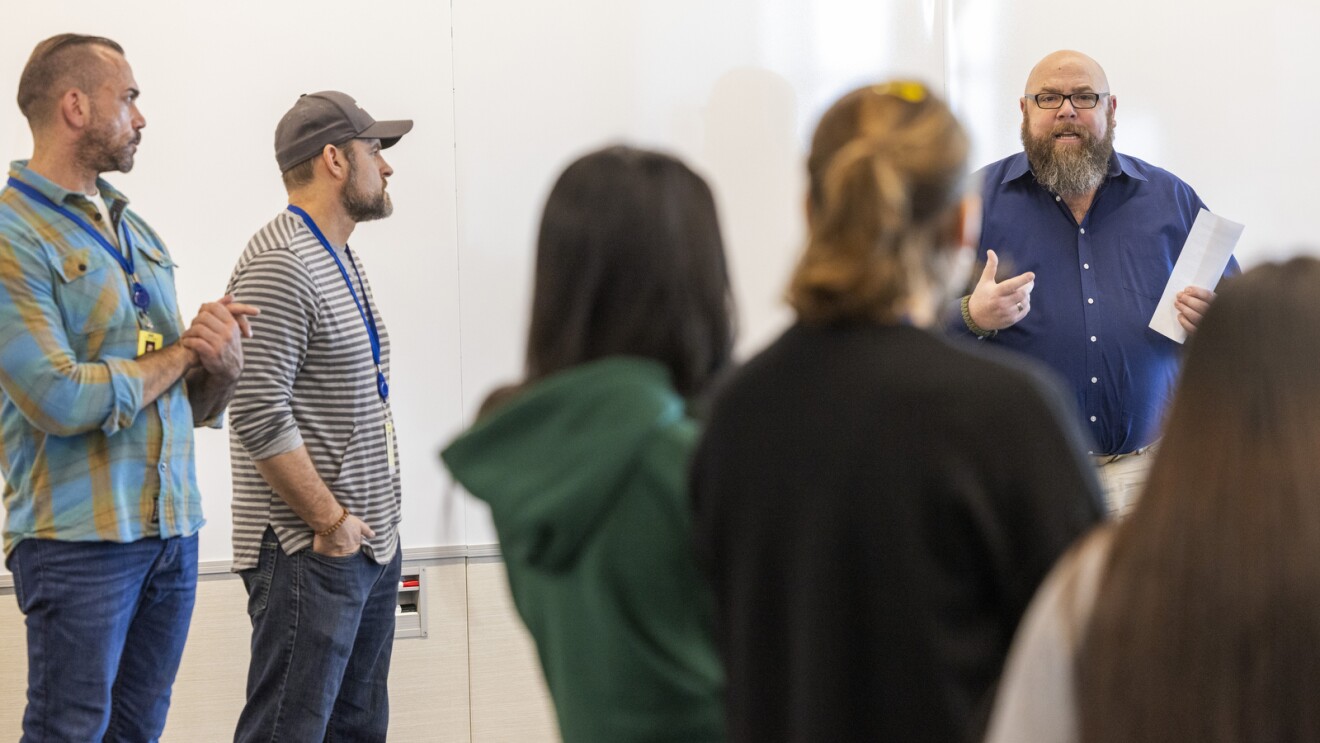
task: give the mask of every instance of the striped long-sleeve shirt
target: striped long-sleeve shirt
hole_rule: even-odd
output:
[[[318,473],[339,503],[370,526],[377,536],[364,542],[364,549],[379,563],[386,564],[397,550],[401,491],[398,465],[391,471],[385,429],[393,417],[377,393],[376,374],[367,327],[334,259],[297,215],[284,211],[252,237],[233,271],[228,290],[238,301],[261,307],[261,315],[253,320],[253,338],[243,340],[245,367],[229,409],[233,491],[233,570],[255,568],[264,531],[272,526],[286,554],[310,547],[315,533],[260,476],[253,463],[305,446]],[[370,304],[379,330],[383,373],[389,378],[389,340],[380,310],[374,300],[361,257],[352,253],[362,280],[341,254],[359,298]]]
[[[136,363],[139,323],[126,276],[114,257],[68,218],[12,187],[0,191],[0,464],[4,476],[5,554],[24,538],[129,542],[149,536],[188,536],[204,524],[193,458],[193,418],[183,382],[143,406],[143,379]],[[103,180],[96,180],[113,224],[107,226],[87,196],[64,189],[15,161],[8,174],[78,216],[115,243],[123,230],[133,245],[135,272],[152,299],[147,315],[166,345],[177,341],[182,330],[173,278],[174,264],[162,241],[143,220],[126,208],[129,200]]]

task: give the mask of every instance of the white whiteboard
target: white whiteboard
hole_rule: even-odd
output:
[[[351,93],[377,118],[414,118],[417,128],[386,156],[397,171],[391,181],[395,216],[359,227],[351,243],[365,258],[394,345],[392,388],[403,469],[405,547],[488,544],[496,540],[484,507],[453,489],[437,460],[437,449],[463,427],[488,389],[520,375],[535,234],[540,208],[553,179],[573,157],[608,142],[624,140],[675,151],[711,180],[719,203],[741,317],[740,353],[747,354],[774,337],[790,318],[779,297],[802,240],[803,155],[814,121],[830,100],[859,83],[891,76],[918,76],[945,93],[973,133],[977,165],[1017,151],[1018,97],[1031,64],[1054,48],[1079,48],[1102,62],[1119,101],[1117,147],[1185,177],[1218,213],[1248,225],[1238,255],[1245,265],[1286,254],[1311,233],[1305,221],[1320,153],[1307,125],[1320,118],[1320,96],[1309,95],[1306,77],[1320,54],[1304,36],[1320,25],[1320,11],[1311,0],[1277,0],[1265,4],[1113,1],[1102,8],[1024,0],[562,0],[477,0],[378,2],[368,8],[339,0],[191,4],[123,0],[112,14],[96,3],[49,0],[10,8],[8,43],[0,48],[0,149],[14,159],[30,154],[30,137],[12,101],[20,69],[37,40],[68,30],[107,35],[123,44],[144,93],[140,104],[148,122],[134,172],[110,177],[166,240],[180,265],[177,285],[185,312],[219,294],[246,239],[285,204],[271,149],[274,124],[299,93],[334,87]],[[198,439],[198,466],[208,522],[202,533],[202,560],[229,558],[229,473],[226,434],[202,430]]]

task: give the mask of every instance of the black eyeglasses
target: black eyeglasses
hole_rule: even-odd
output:
[[[1075,109],[1094,109],[1102,97],[1109,95],[1108,91],[1104,93],[1085,92],[1070,94],[1048,93],[1028,94],[1023,97],[1034,100],[1040,109],[1052,110],[1061,108],[1065,100],[1070,101]]]

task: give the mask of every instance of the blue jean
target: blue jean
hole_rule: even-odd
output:
[[[31,538],[17,543],[7,560],[20,610],[25,614],[28,649],[28,689],[22,741],[134,741],[156,741],[164,728],[171,690],[181,658],[194,604],[197,573],[197,536],[164,539],[148,538],[129,543],[101,542],[68,542]]]
[[[240,572],[249,595],[248,609],[253,627],[246,703],[235,732],[235,742],[264,741],[385,741],[389,716],[387,683],[393,643],[401,558],[398,551],[389,565],[379,565],[360,552],[344,557],[327,557],[306,549],[286,556],[272,530],[266,530],[257,567]]]

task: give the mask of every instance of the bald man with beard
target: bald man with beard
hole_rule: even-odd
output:
[[[984,225],[978,254],[986,265],[972,293],[962,299],[957,331],[1033,356],[1058,372],[1073,390],[1080,415],[1095,444],[1090,452],[1098,466],[1111,513],[1123,513],[1139,493],[1166,405],[1171,397],[1181,357],[1181,345],[1147,327],[1193,223],[1204,204],[1191,187],[1168,171],[1114,150],[1117,100],[1099,63],[1080,52],[1064,50],[1047,55],[1031,70],[1021,99],[1023,151],[983,168]],[[1188,286],[1177,295],[1178,320],[1189,333],[1194,332],[1215,294],[1210,289]],[[1020,273],[1000,279],[1000,261]],[[1236,261],[1231,259],[1226,274],[1239,273]]]

